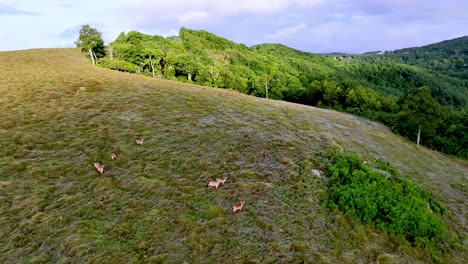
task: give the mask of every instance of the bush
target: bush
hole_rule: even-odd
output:
[[[361,222],[372,224],[396,236],[402,236],[414,245],[423,248],[433,248],[443,237],[446,232],[445,223],[433,212],[440,212],[445,209],[432,199],[427,191],[423,190],[411,182],[398,176],[396,170],[390,170],[389,174],[381,175],[382,169],[388,169],[388,165],[383,163],[377,164],[378,169],[373,169],[364,164],[355,154],[348,155],[338,154],[332,158],[332,163],[326,168],[329,175],[329,196],[326,204],[332,208],[337,208]]]
[[[138,69],[135,65],[129,62],[122,60],[112,60],[105,58],[98,60],[98,65],[104,68],[121,71],[125,72],[136,73]]]

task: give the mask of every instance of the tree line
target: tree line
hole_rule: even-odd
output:
[[[153,36],[134,31],[121,34],[107,46],[95,39],[100,38],[100,33],[86,25],[82,27],[77,45],[99,66],[115,70],[160,78],[196,83],[202,85],[236,90],[242,93],[263,97],[334,109],[351,113],[385,124],[395,132],[415,141],[417,133],[421,130],[421,143],[428,147],[464,158],[468,157],[468,113],[466,109],[468,102],[468,84],[465,80],[416,66],[381,58],[377,55],[338,55],[321,56],[295,50],[279,44],[263,44],[250,47],[230,41],[205,31],[198,31],[181,28],[178,36],[169,37]]]

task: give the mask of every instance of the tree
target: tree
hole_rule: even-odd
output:
[[[145,64],[149,64],[151,68],[153,78],[157,77],[156,76],[155,69],[155,65],[160,63],[161,60],[164,55],[164,53],[160,50],[158,48],[152,47],[145,47],[143,50],[144,55],[145,53]],[[160,75],[160,70],[158,70],[158,75]]]
[[[244,77],[244,72],[246,72],[249,70],[245,67],[236,65],[227,65],[221,68],[221,70],[220,75],[223,80],[224,86],[225,88],[229,88],[233,89],[242,93],[247,93],[248,90],[247,81]]]
[[[76,47],[81,48],[81,51],[87,54],[91,58],[93,65],[96,65],[96,60],[105,56],[105,49],[104,42],[102,38],[102,34],[97,29],[93,28],[88,25],[83,25],[79,33],[79,38],[75,43]]]
[[[181,54],[177,56],[174,65],[176,69],[177,72],[187,76],[187,81],[192,81],[192,77],[196,72],[199,66],[197,61],[197,57],[189,53],[184,53],[186,54]]]
[[[414,135],[420,136],[421,132],[426,139],[431,138],[436,134],[436,129],[442,121],[442,111],[441,107],[437,102],[434,97],[432,97],[430,88],[426,86],[409,90],[400,100],[401,109],[398,115],[398,122],[396,128],[400,134],[410,137]]]
[[[332,80],[326,80],[322,82],[323,96],[323,103],[326,105],[330,106],[334,106],[339,105],[339,99],[342,92],[342,91],[341,87],[337,86],[337,84]]]
[[[175,69],[174,64],[176,60],[177,54],[171,51],[167,51],[169,52],[165,53],[160,62],[162,74],[164,78],[169,79],[175,79],[176,70]]]

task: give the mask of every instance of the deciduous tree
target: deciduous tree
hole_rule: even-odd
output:
[[[441,108],[437,101],[432,97],[430,88],[425,86],[418,88],[409,90],[400,100],[401,109],[398,115],[399,118],[397,126],[397,130],[402,134],[410,137],[421,133],[426,138],[434,136],[437,128],[442,120],[441,113]]]
[[[102,34],[97,29],[93,28],[88,25],[83,25],[79,33],[79,38],[75,43],[76,47],[81,48],[82,52],[84,52],[91,58],[93,65],[97,65],[96,64],[97,59],[105,56],[105,49],[104,42],[102,38]]]

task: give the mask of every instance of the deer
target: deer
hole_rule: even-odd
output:
[[[94,166],[100,174],[103,174],[104,170],[104,165],[102,163],[98,162],[94,162]]]
[[[225,176],[222,178],[216,178],[216,181],[224,185],[225,181],[226,183],[227,177]]]
[[[210,181],[208,185],[209,188],[214,187],[218,188],[220,183],[219,181]]]
[[[144,139],[137,139],[136,142],[137,145],[142,145],[144,141]]]
[[[242,209],[245,202],[246,201],[240,201],[240,202],[233,205],[233,211],[234,213],[238,211],[242,211],[240,210]]]
[[[117,156],[114,150],[111,154],[111,159],[114,160],[118,157]]]

